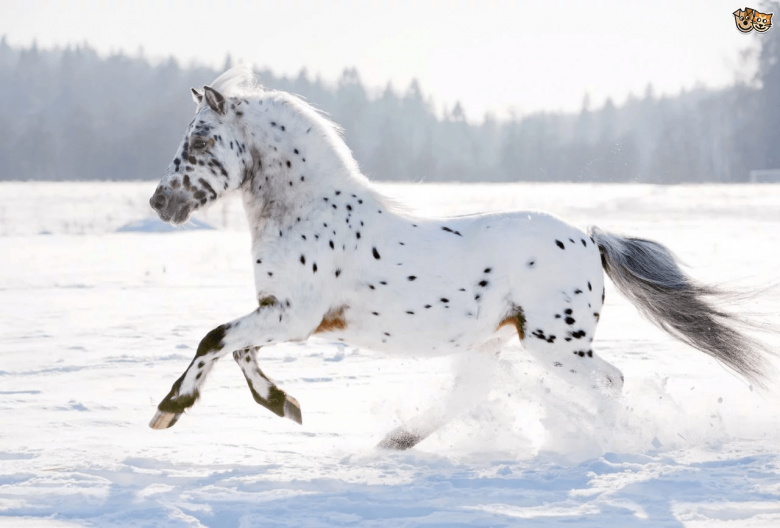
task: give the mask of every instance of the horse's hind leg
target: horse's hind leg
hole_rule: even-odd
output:
[[[616,398],[620,396],[624,381],[621,371],[595,353],[589,338],[585,336],[583,331],[568,332],[568,335],[582,336],[581,338],[557,339],[551,339],[551,330],[546,332],[540,328],[536,328],[531,335],[526,335],[522,342],[524,349],[532,354],[547,371],[601,398]]]
[[[588,413],[596,412],[588,422],[588,428],[592,427],[593,438],[597,440],[602,449],[610,450],[615,422],[615,413],[618,408],[617,398],[621,395],[624,379],[620,370],[596,354],[593,350],[588,338],[573,338],[569,341],[556,339],[554,343],[538,337],[541,333],[535,334],[527,335],[523,341],[524,348],[538,360],[546,371],[581,389],[589,398],[583,401],[576,395],[577,401],[584,403]],[[569,415],[576,423],[576,413]],[[558,403],[552,403],[552,407],[558,407]],[[545,336],[555,335],[544,332]],[[572,409],[566,409],[568,414]]]
[[[286,417],[302,425],[301,410],[297,400],[280,389],[266,376],[258,366],[256,354],[260,347],[252,347],[233,352],[233,357],[242,370],[250,390],[255,401],[280,417]]]
[[[401,450],[412,448],[457,416],[474,408],[485,399],[491,388],[491,382],[498,360],[498,353],[506,339],[494,338],[476,350],[464,354],[457,358],[455,382],[451,392],[447,397],[423,413],[414,417],[406,423],[387,434],[377,447],[386,449]]]

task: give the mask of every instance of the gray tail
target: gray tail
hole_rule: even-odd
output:
[[[609,234],[592,225],[587,231],[600,249],[603,268],[620,292],[630,300],[646,318],[674,337],[722,362],[755,384],[762,386],[770,368],[765,358],[773,353],[766,345],[744,334],[740,329],[768,330],[767,326],[757,322],[752,322],[718,307],[724,302],[745,296],[715,287],[697,283],[682,271],[676,258],[665,246],[653,241]]]

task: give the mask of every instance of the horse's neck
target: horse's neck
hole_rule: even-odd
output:
[[[258,125],[246,135],[248,150],[252,157],[252,166],[241,189],[246,214],[254,239],[284,232],[296,224],[316,221],[318,226],[323,224],[344,225],[346,219],[355,218],[355,227],[360,226],[358,217],[371,216],[389,219],[382,198],[357,171],[356,165],[346,149],[335,143],[341,139],[321,134],[322,129],[308,132],[313,125],[304,119],[295,120],[295,116],[270,117],[262,113],[256,120]],[[265,122],[274,123],[270,129],[261,127]],[[285,130],[281,131],[281,123],[285,123]]]
[[[392,231],[393,222],[399,219],[387,209],[380,196],[368,186],[348,185],[322,185],[313,188],[315,192],[303,192],[295,194],[261,195],[247,188],[243,189],[242,195],[246,214],[253,240],[277,239],[282,234],[286,237],[290,231],[300,234],[313,234],[320,233],[324,236],[337,231],[340,237],[343,233],[350,233],[350,237],[361,237],[366,240],[381,232]]]

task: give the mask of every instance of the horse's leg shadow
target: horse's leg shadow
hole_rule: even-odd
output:
[[[377,446],[382,449],[401,450],[411,449],[454,418],[475,408],[484,401],[491,389],[491,383],[498,360],[498,352],[506,340],[497,338],[491,340],[475,350],[461,355],[457,358],[455,367],[456,377],[452,390],[445,398],[421,414],[414,417],[406,423],[391,431]]]

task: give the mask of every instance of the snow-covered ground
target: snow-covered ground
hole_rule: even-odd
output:
[[[157,232],[147,202],[157,183],[0,183],[0,526],[513,526],[520,525],[741,527],[780,526],[780,373],[769,391],[749,386],[708,357],[674,341],[648,323],[608,284],[596,349],[625,372],[625,395],[606,413],[599,414],[587,398],[549,376],[516,346],[503,350],[501,368],[489,399],[409,452],[389,453],[373,448],[386,432],[442,395],[452,381],[451,358],[418,360],[387,358],[366,350],[318,340],[263,349],[262,368],[302,404],[304,426],[279,418],[254,403],[239,369],[228,356],[217,365],[199,402],[174,428],[157,432],[146,427],[158,403],[189,362],[202,335],[217,325],[253,310],[255,305],[248,237],[238,201],[220,203],[199,220],[217,228]],[[519,208],[548,210],[575,223],[658,239],[676,251],[700,279],[752,286],[779,282],[780,186],[626,186],[554,184],[470,185],[381,185],[386,194],[435,215]],[[744,307],[780,324],[780,295],[776,289]],[[780,339],[766,338],[778,349]]]

